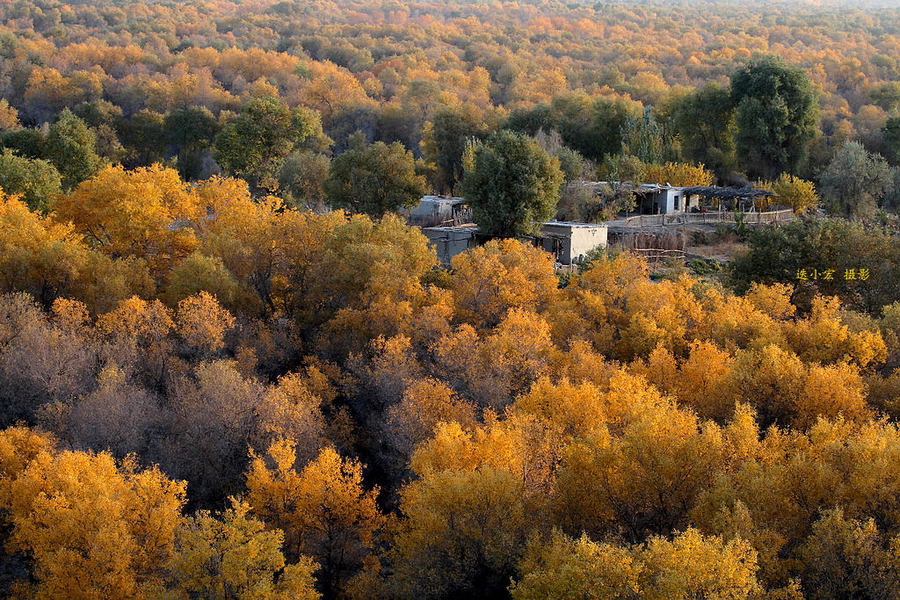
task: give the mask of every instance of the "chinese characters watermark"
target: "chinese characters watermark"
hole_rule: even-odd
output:
[[[871,276],[869,268],[847,268],[843,270],[842,278],[840,272],[835,269],[828,269],[820,270],[815,268],[811,269],[800,268],[796,272],[795,279],[801,281],[821,280],[828,281],[833,281],[841,278],[847,281],[853,280],[860,281],[867,281]]]

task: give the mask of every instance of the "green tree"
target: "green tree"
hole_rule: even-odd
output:
[[[656,120],[651,109],[646,108],[641,116],[628,115],[622,128],[623,154],[637,156],[643,162],[651,164],[660,164],[675,157],[671,136]]]
[[[601,160],[604,155],[620,153],[622,145],[622,129],[627,119],[633,112],[632,106],[622,99],[612,100],[601,98],[592,99],[584,93],[554,97],[550,106],[540,105],[530,110],[518,110],[511,113],[505,128],[533,136],[541,129],[545,131],[557,130],[565,144],[591,160]]]
[[[889,166],[881,155],[869,153],[861,143],[847,141],[837,152],[831,162],[820,176],[820,189],[831,212],[854,217],[871,215],[893,189],[893,177]]]
[[[31,211],[46,211],[54,197],[61,193],[61,177],[56,168],[49,162],[39,159],[30,159],[18,156],[12,150],[6,149],[0,155],[0,188],[9,195],[21,195]]]
[[[147,166],[153,163],[162,161],[166,155],[166,138],[164,126],[164,115],[159,113],[144,109],[130,117],[119,122],[118,131],[120,139],[127,151],[126,161],[128,167]]]
[[[45,156],[56,166],[63,178],[63,183],[66,188],[71,188],[94,175],[102,165],[102,160],[96,153],[96,135],[82,120],[67,109],[60,114],[59,119],[50,127],[45,146]]]
[[[324,182],[328,179],[331,160],[324,154],[308,150],[291,153],[285,160],[278,174],[279,186],[283,196],[287,202],[298,208],[302,207],[319,211],[324,208]]]
[[[178,169],[183,179],[188,180],[196,179],[202,176],[201,169],[203,154],[212,144],[219,131],[219,124],[214,115],[206,107],[194,107],[174,112],[165,117],[164,126],[168,143],[173,146],[178,157]]]
[[[551,218],[555,211],[563,178],[558,159],[549,157],[532,138],[505,130],[494,134],[485,142],[472,147],[463,183],[463,195],[471,203],[474,219],[483,234],[501,237],[513,237],[534,234],[541,224]]]
[[[2,137],[2,145],[6,148],[12,149],[20,156],[33,159],[44,158],[46,140],[45,131],[38,128],[22,128],[5,132]]]
[[[808,146],[816,135],[818,115],[817,95],[809,79],[802,70],[787,66],[777,57],[766,57],[737,71],[731,78],[731,99],[736,108],[737,135],[736,139],[738,156],[751,176],[774,178],[782,172],[795,173],[806,157]]]
[[[729,277],[734,288],[740,293],[746,292],[754,282],[766,284],[783,283],[795,285],[792,301],[802,308],[809,308],[813,293],[839,297],[844,305],[855,310],[865,310],[876,315],[880,314],[882,307],[896,300],[896,290],[900,282],[900,247],[892,237],[880,231],[840,218],[804,218],[776,228],[753,228],[747,238],[748,249],[735,257],[729,268]],[[845,279],[845,273],[849,270],[856,272],[860,267],[869,270],[868,280]],[[811,277],[808,281],[798,280],[798,273],[805,269]],[[832,269],[831,279],[824,279],[822,274]],[[820,274],[816,280],[811,279],[813,270]]]
[[[348,151],[336,157],[331,164],[328,179],[323,183],[327,199],[333,208],[343,208],[355,213],[363,213],[380,217],[386,213],[415,206],[427,189],[425,178],[416,174],[414,156],[397,141],[389,145],[379,142],[365,147],[362,136],[354,135]]]
[[[105,125],[115,127],[124,114],[121,108],[105,100],[95,100],[88,102],[83,102],[75,107],[73,111],[76,116],[80,118],[89,126],[95,128]]]
[[[215,158],[225,171],[245,179],[253,186],[271,191],[278,188],[277,175],[285,159],[293,150],[306,143],[317,143],[324,139],[319,114],[307,109],[291,109],[275,98],[255,98],[245,105],[240,115],[225,126],[215,139]]]
[[[882,131],[883,146],[886,158],[894,165],[900,164],[900,116],[889,117]]]
[[[426,130],[426,139],[423,144],[426,157],[435,163],[438,169],[435,187],[443,191],[452,192],[463,175],[463,156],[467,140],[474,138],[481,139],[487,134],[487,126],[470,111],[447,107],[438,110],[433,117],[430,130]]]
[[[715,83],[710,83],[676,100],[672,112],[675,128],[681,140],[682,151],[687,159],[706,165],[720,177],[727,176],[736,166],[735,147],[734,143],[735,123],[734,107],[731,98],[730,90]]]

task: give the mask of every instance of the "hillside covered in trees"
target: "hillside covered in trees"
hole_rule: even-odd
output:
[[[862,8],[837,3],[637,2],[69,2],[16,0],[0,6],[0,595],[26,599],[491,599],[758,600],[897,599],[900,588],[900,257],[896,211],[900,189],[900,7],[873,2]],[[778,228],[739,231],[747,245],[721,278],[697,278],[682,268],[658,277],[638,255],[599,253],[575,272],[558,273],[551,255],[518,238],[554,214],[587,220],[612,218],[629,203],[616,189],[600,200],[568,192],[569,183],[597,178],[693,185],[761,184],[798,212],[828,211]],[[423,234],[396,214],[430,192],[464,194],[494,238],[441,266]]]

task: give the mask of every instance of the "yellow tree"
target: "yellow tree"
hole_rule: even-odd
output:
[[[833,509],[823,513],[822,517],[813,525],[811,534],[799,549],[798,554],[802,562],[804,586],[807,590],[807,597],[816,600],[844,597],[888,598],[895,595],[900,579],[900,566],[897,562],[897,537],[889,544],[873,519],[862,521],[846,518],[841,509]]]
[[[162,382],[171,359],[172,344],[169,337],[175,327],[175,322],[171,311],[158,300],[147,301],[135,296],[120,302],[115,309],[98,317],[95,330],[113,343],[116,351],[116,359],[119,364],[138,364],[149,378],[156,383]]]
[[[621,422],[611,431],[604,428],[570,445],[563,454],[554,501],[557,522],[567,531],[599,534],[616,532],[632,540],[640,540],[648,533],[666,533],[688,522],[688,512],[726,463],[728,447],[722,429],[709,422],[701,423],[694,414],[677,408],[671,401],[640,391],[640,381],[636,389],[622,392],[613,387],[606,397],[611,418],[620,409]]]
[[[179,302],[175,318],[176,328],[178,333],[183,341],[192,351],[204,356],[216,353],[222,350],[225,344],[225,334],[235,326],[235,318],[217,302],[216,298],[205,291],[201,291],[196,295],[185,298]]]
[[[32,582],[21,584],[17,591],[39,598],[101,599],[132,598],[159,584],[163,566],[173,553],[175,534],[185,497],[185,483],[171,481],[156,469],[139,471],[132,460],[117,465],[111,455],[41,449],[17,475],[3,480],[1,501],[11,528],[9,543],[12,549],[26,552],[33,558]]]
[[[756,187],[774,192],[777,196],[756,201],[757,207],[762,210],[771,209],[773,204],[789,207],[797,213],[805,213],[816,208],[819,203],[819,198],[816,192],[813,182],[795,177],[783,172],[775,181],[756,181]]]
[[[325,420],[322,410],[329,406],[334,393],[324,375],[314,367],[309,367],[306,371],[289,373],[279,378],[275,385],[270,386],[263,398],[257,412],[259,421],[256,434],[251,442],[252,447],[262,454],[276,441],[286,439],[295,440],[296,463],[304,464],[316,457],[320,451],[325,438]]]
[[[71,225],[58,223],[30,211],[24,202],[15,197],[6,196],[0,189],[0,291],[24,291],[30,293],[47,308],[59,296],[70,296],[80,298],[94,311],[107,310],[118,301],[135,293],[149,293],[153,290],[145,267],[140,261],[114,260],[88,247]]]
[[[272,444],[268,452],[268,466],[266,458],[254,455],[247,475],[248,501],[253,513],[264,521],[268,527],[285,531],[287,555],[292,558],[304,554],[313,557],[320,565],[319,579],[331,596],[340,592],[348,576],[361,567],[363,560],[373,547],[376,535],[385,523],[376,503],[377,488],[366,491],[362,484],[362,467],[358,462],[343,459],[331,448],[322,449],[318,457],[299,471],[295,470],[295,444],[287,439]]]
[[[91,243],[110,256],[127,256],[145,259],[156,274],[163,274],[197,247],[193,224],[204,215],[197,196],[180,178],[177,170],[155,166],[127,171],[120,166],[109,166],[90,179],[82,183],[71,193],[61,198],[54,209],[53,216],[58,222],[69,222]]]
[[[495,326],[509,310],[515,308],[538,312],[551,304],[557,294],[558,280],[554,273],[550,255],[534,247],[512,239],[493,241],[453,258],[452,292],[456,318],[479,328]]]
[[[628,547],[593,542],[585,534],[575,541],[555,530],[547,542],[536,538],[530,541],[527,551],[519,566],[520,576],[510,589],[513,600],[544,600],[550,598],[579,598],[583,600],[636,600],[641,597],[639,578],[642,566]]]
[[[442,382],[433,378],[426,378],[413,382],[404,392],[400,402],[390,407],[386,415],[386,426],[390,441],[398,451],[404,467],[416,446],[432,436],[437,425],[443,422],[456,422],[466,429],[472,430],[476,423],[475,408],[468,402],[458,397],[451,388]]]
[[[709,186],[713,184],[714,176],[703,164],[695,165],[688,163],[680,163],[668,162],[663,165],[645,165],[645,182],[684,187],[701,186]]]
[[[506,587],[524,546],[530,519],[523,500],[521,483],[514,474],[505,469],[484,468],[470,471],[441,471],[429,473],[406,487],[401,493],[401,511],[404,517],[395,536],[388,559],[392,567],[392,575],[388,584],[392,597],[432,599],[497,594]]]
[[[739,538],[727,541],[715,536],[704,536],[694,529],[689,529],[670,540],[662,537],[651,537],[643,546],[625,546],[607,543],[595,543],[585,536],[575,540],[555,532],[548,541],[533,540],[525,559],[520,563],[521,577],[511,588],[513,600],[535,600],[547,598],[568,598],[632,600],[690,600],[696,598],[723,600],[753,599],[768,596],[756,579],[757,565],[755,552],[747,542]],[[803,596],[795,594],[786,596],[798,600]]]
[[[647,600],[689,600],[695,598],[707,598],[711,600],[727,600],[750,599],[758,597],[764,591],[755,577],[758,568],[756,552],[749,543],[739,538],[727,541],[715,536],[705,537],[692,527],[671,540],[663,537],[652,537],[637,555],[643,566],[640,576],[643,597]]]
[[[249,505],[233,500],[233,505],[218,518],[204,511],[184,520],[178,531],[175,551],[168,563],[165,586],[157,589],[153,595],[161,600],[188,600],[194,598],[214,600],[317,600],[321,597],[314,587],[315,563],[307,557],[299,557],[296,563],[287,564],[281,550],[284,536],[280,530],[268,531],[262,522],[249,516]]]

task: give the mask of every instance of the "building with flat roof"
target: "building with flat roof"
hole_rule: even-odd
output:
[[[598,224],[552,221],[543,224],[539,233],[530,239],[537,246],[554,255],[556,262],[566,265],[581,263],[590,251],[598,247],[605,248],[607,244],[607,225],[603,223]],[[423,227],[421,230],[435,249],[439,260],[444,265],[450,265],[454,256],[478,245],[478,227],[472,224],[457,226]]]
[[[451,226],[465,224],[471,220],[471,213],[464,199],[459,197],[445,197],[430,195],[426,195],[420,201],[418,205],[408,211],[400,211],[407,219],[408,224],[423,227]]]
[[[603,248],[607,247],[607,236],[608,230],[606,224],[550,221],[542,225],[540,234],[536,237],[542,248],[556,257],[556,262],[566,265],[574,264],[582,262],[588,253],[598,247]]]
[[[421,231],[428,239],[430,244],[435,248],[438,259],[444,266],[449,266],[453,257],[477,245],[475,237],[479,228],[473,224],[468,225],[428,227],[422,227]]]

